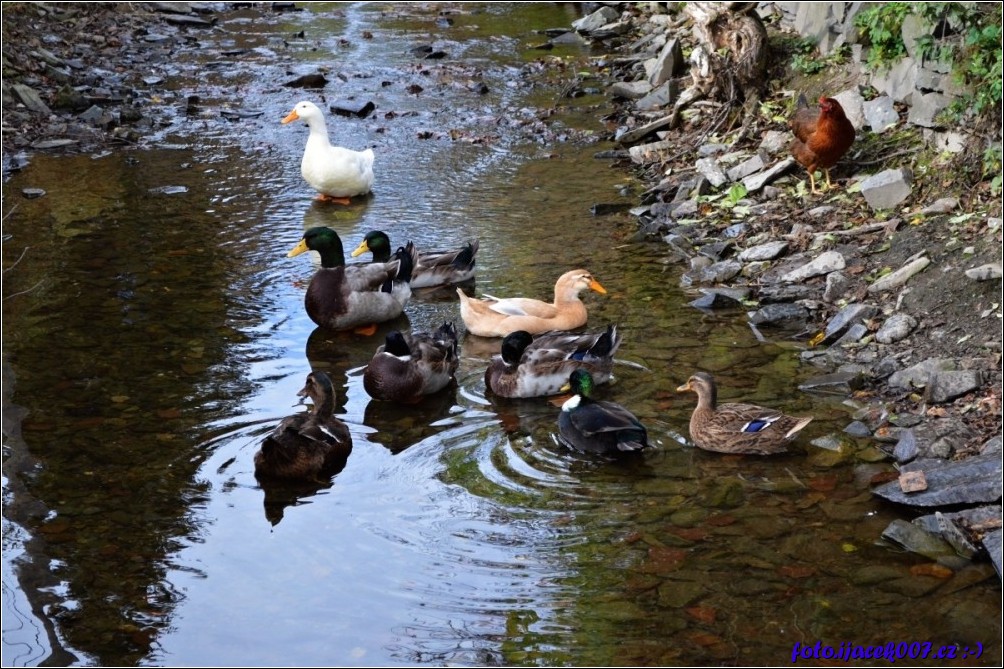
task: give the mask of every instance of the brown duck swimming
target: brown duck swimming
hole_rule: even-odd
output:
[[[768,455],[785,452],[790,441],[811,421],[812,417],[799,418],[786,415],[779,411],[754,405],[737,403],[717,404],[717,390],[712,375],[702,372],[697,372],[689,378],[687,383],[677,388],[678,392],[694,391],[698,397],[698,405],[691,416],[690,427],[691,438],[696,446],[705,450],[723,453]]]
[[[311,411],[286,417],[280,424],[263,442],[261,448],[254,456],[255,476],[262,479],[277,479],[324,482],[343,468],[352,449],[352,440],[347,426],[333,415],[335,403],[335,393],[331,380],[325,372],[315,371],[307,375],[305,386],[298,393],[299,397],[309,397],[313,403]]]

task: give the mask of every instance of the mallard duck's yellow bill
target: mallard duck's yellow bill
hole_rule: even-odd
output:
[[[605,288],[597,281],[594,279],[592,279],[589,284],[589,288],[601,294],[606,294],[607,292]]]
[[[350,253],[351,257],[356,257],[370,250],[369,249],[367,242],[363,240],[355,250]]]
[[[282,119],[281,123],[286,124],[294,121],[299,120],[299,117],[295,109],[289,113],[286,117]]]
[[[571,385],[570,383],[566,383],[559,388],[559,392],[567,393],[571,391]]]
[[[676,390],[678,392],[682,392],[691,391],[693,390],[689,381],[685,384],[677,387]]]
[[[294,257],[299,255],[309,250],[305,239],[301,239],[299,243],[292,249],[287,253],[287,257]]]

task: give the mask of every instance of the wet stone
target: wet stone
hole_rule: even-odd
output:
[[[42,197],[46,194],[46,190],[39,188],[22,188],[22,195],[27,199],[36,199]]]
[[[793,284],[789,285],[779,284],[771,284],[760,287],[759,296],[763,304],[792,302],[799,300],[812,298],[816,293],[815,289],[809,286],[802,284]]]
[[[611,85],[607,92],[613,97],[618,97],[635,100],[643,97],[651,91],[652,87],[647,81],[636,81],[634,82],[617,82]]]
[[[917,325],[917,320],[908,314],[904,313],[896,313],[889,317],[876,333],[875,338],[879,343],[890,344],[903,339],[908,336]]]
[[[1002,498],[1002,461],[997,454],[981,455],[962,460],[947,462],[936,460],[919,460],[909,464],[908,468],[923,469],[928,482],[928,489],[922,492],[908,495],[900,490],[898,482],[890,482],[873,490],[874,494],[894,502],[922,507],[945,506],[955,504],[996,503]]]
[[[846,306],[829,321],[824,332],[825,336],[821,343],[831,343],[840,337],[851,325],[862,322],[875,317],[880,313],[880,309],[873,305],[854,303]]]
[[[894,567],[882,565],[875,565],[860,568],[849,575],[849,579],[852,584],[860,586],[867,585],[872,585],[897,579],[904,577],[904,573],[901,569]]]
[[[331,104],[329,108],[334,114],[342,116],[350,116],[360,118],[365,118],[371,114],[376,108],[375,104],[371,101],[360,101],[340,100]]]
[[[990,557],[997,572],[998,576],[1004,578],[1002,574],[1002,536],[1004,536],[1001,529],[997,529],[987,533],[982,540],[982,544]]]
[[[329,82],[323,74],[319,73],[311,73],[296,78],[283,84],[284,87],[297,88],[306,88],[317,89],[322,88]]]
[[[902,463],[908,462],[914,459],[918,454],[918,447],[916,438],[912,430],[906,429],[901,432],[899,440],[894,448],[893,455],[897,462]]]
[[[861,387],[863,381],[861,373],[847,372],[837,372],[810,378],[798,385],[800,390],[833,394],[850,395],[853,391]]]
[[[750,317],[750,321],[754,324],[759,326],[766,325],[775,325],[782,324],[789,321],[803,321],[807,319],[809,315],[808,310],[803,306],[799,304],[789,303],[776,303],[766,305],[754,312]]]
[[[940,537],[927,531],[907,521],[900,519],[895,519],[882,533],[882,538],[892,542],[911,552],[917,553],[935,561],[945,558],[953,558],[957,557],[953,548]],[[898,485],[898,481],[893,483]]]
[[[861,341],[869,332],[868,327],[861,323],[855,323],[832,345],[835,347],[841,347],[855,344]]]
[[[681,608],[690,604],[698,599],[706,593],[706,589],[700,582],[671,580],[665,581],[659,586],[659,605],[664,607],[677,608]]]
[[[727,281],[738,275],[742,268],[740,263],[730,260],[715,263],[698,270],[692,270],[684,274],[680,281],[686,285],[691,285],[695,283],[719,283]]]
[[[911,576],[877,584],[877,587],[883,591],[906,597],[915,598],[923,597],[940,587],[943,583],[941,579],[928,576],[921,576],[919,577]]]
[[[690,306],[702,309],[713,309],[736,308],[741,306],[742,303],[733,298],[717,292],[711,291],[707,291],[705,295],[690,302]]]
[[[869,437],[872,431],[866,424],[860,421],[853,421],[845,427],[843,432],[851,436],[860,438]]]

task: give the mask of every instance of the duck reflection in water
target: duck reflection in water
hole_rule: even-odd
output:
[[[457,422],[462,411],[457,404],[457,384],[453,383],[441,391],[424,397],[420,401],[408,405],[372,399],[366,406],[364,416],[364,424],[376,430],[369,435],[369,439],[384,446],[395,455],[433,435],[437,434],[450,428],[453,421],[442,420],[454,413],[458,413]]]
[[[308,491],[310,495],[323,487],[330,487],[332,477],[343,469],[352,450],[352,440],[347,425],[333,416],[335,404],[335,391],[330,378],[324,371],[314,371],[307,375],[305,384],[298,394],[301,399],[308,398],[313,402],[310,410],[286,417],[264,440],[260,449],[254,456],[255,474],[266,493],[266,515],[274,525],[282,516],[282,508],[297,501]],[[277,498],[289,499],[289,491],[295,490],[292,501],[285,501],[279,509],[278,516],[274,517],[274,503]],[[278,493],[279,488],[285,488],[288,492]],[[302,490],[303,486],[310,486],[310,491]]]

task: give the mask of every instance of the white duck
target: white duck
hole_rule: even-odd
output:
[[[309,134],[301,164],[301,174],[309,185],[319,192],[318,200],[350,204],[349,198],[370,192],[374,179],[373,165],[375,156],[372,150],[358,151],[331,145],[329,139],[323,112],[317,105],[308,101],[300,101],[282,121],[283,125],[301,119],[309,126]]]

